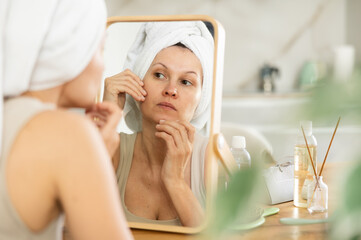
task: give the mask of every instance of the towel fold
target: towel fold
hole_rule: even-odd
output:
[[[206,25],[200,21],[178,21],[173,22],[148,22],[143,24],[140,29],[133,44],[128,53],[124,65],[124,69],[130,69],[141,79],[143,79],[151,64],[155,57],[162,49],[181,43],[191,50],[201,62],[203,73],[203,81],[200,101],[195,111],[191,124],[199,130],[203,129],[210,118],[210,105],[212,92],[214,40]],[[129,95],[127,95],[124,111],[126,124],[132,130],[136,132],[141,130],[141,125],[142,119],[138,103]]]

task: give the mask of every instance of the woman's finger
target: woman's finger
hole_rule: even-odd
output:
[[[144,82],[134,73],[130,70],[128,69],[127,69],[123,72],[125,73],[132,77],[133,80],[137,82],[140,86],[144,86]]]
[[[104,125],[106,121],[100,118],[89,116],[88,116],[91,121],[99,128],[102,128]]]
[[[110,131],[115,130],[122,116],[122,112],[119,108],[118,106],[111,102],[102,102],[96,104],[99,112],[107,113],[107,120],[105,126],[104,124],[105,131],[110,130]]]
[[[184,127],[180,125],[173,125],[167,124],[166,122],[162,122],[156,125],[157,132],[158,131],[162,131],[167,133],[173,137],[176,147],[183,150],[184,149],[184,145],[187,144],[188,140],[184,129],[183,130],[180,128],[184,128]]]
[[[195,128],[192,124],[186,121],[180,120],[182,121],[177,121],[181,124],[187,129],[188,138],[191,143],[193,143],[194,142]]]
[[[104,126],[106,122],[105,121],[97,120],[92,121],[94,122],[99,129],[102,129]]]
[[[131,85],[123,85],[122,87],[123,92],[127,93],[128,94],[134,98],[135,100],[140,101],[144,101],[145,99],[144,95],[141,93]]]
[[[105,86],[106,90],[111,92],[115,95],[118,95],[119,93],[123,93],[125,92],[123,86],[126,85],[130,88],[133,89],[134,92],[138,92],[140,96],[146,96],[146,92],[143,88],[144,84],[135,74],[130,72],[125,71],[121,73],[112,77],[107,78],[105,81]]]
[[[165,132],[157,132],[156,131],[155,136],[158,137],[162,139],[166,142],[167,148],[171,150],[172,151],[176,149],[177,147],[174,141],[174,138],[172,136]]]
[[[114,88],[118,88],[118,92],[120,88],[120,92],[121,92],[121,88],[123,85],[127,85],[128,87],[133,89],[135,92],[139,92],[139,95],[146,96],[146,92],[143,87],[144,86],[139,85],[138,81],[136,81],[130,76],[126,76],[121,79],[115,81],[110,84],[109,86]]]
[[[105,120],[108,118],[109,112],[110,111],[99,109],[98,107],[98,103],[96,104],[94,104],[94,107],[93,105],[92,110],[88,110],[86,111],[86,115],[93,118],[99,118]]]
[[[166,124],[178,129],[182,136],[182,138],[184,142],[188,141],[192,143],[193,143],[194,135],[193,133],[192,135],[193,128],[192,130],[193,126],[191,124],[187,124],[187,122],[178,121],[160,120],[160,124]]]
[[[94,120],[95,119],[99,119],[105,121],[107,119],[107,115],[109,115],[104,113],[102,114],[98,112],[90,112],[85,114],[90,118]]]

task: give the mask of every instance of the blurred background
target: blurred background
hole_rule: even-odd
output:
[[[361,61],[361,32],[357,24],[361,22],[361,0],[295,0],[291,1],[277,0],[184,0],[180,1],[162,0],[107,0],[108,16],[195,14],[204,14],[212,16],[222,24],[226,33],[222,112],[222,123],[224,127],[229,123],[237,124],[245,128],[254,129],[263,135],[272,146],[275,159],[281,162],[290,160],[293,156],[293,145],[299,132],[299,121],[305,118],[300,111],[310,99],[309,90],[322,78],[329,73],[336,75],[338,81],[346,81]],[[358,123],[351,118],[343,116],[333,144],[333,150],[329,155],[328,161],[342,161],[351,160],[356,150],[361,143],[361,129]],[[337,118],[326,121],[318,121],[307,116],[308,120],[313,120],[313,131],[319,143],[319,158],[322,158],[327,149]]]

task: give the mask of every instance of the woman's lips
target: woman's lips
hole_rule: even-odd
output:
[[[172,110],[177,111],[175,107],[175,106],[170,103],[166,102],[160,102],[162,103],[158,103],[157,106],[159,106],[163,108]]]

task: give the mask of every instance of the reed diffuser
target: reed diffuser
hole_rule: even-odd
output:
[[[335,128],[330,142],[324,159],[320,170],[317,176],[315,165],[316,164],[313,160],[304,131],[303,127],[301,126],[306,145],[309,155],[313,169],[314,176],[313,177],[313,181],[308,185],[307,198],[307,208],[310,213],[323,212],[327,211],[328,207],[328,189],[327,185],[323,181],[322,172],[324,168],[328,155],[330,149],[341,118],[340,116]]]

